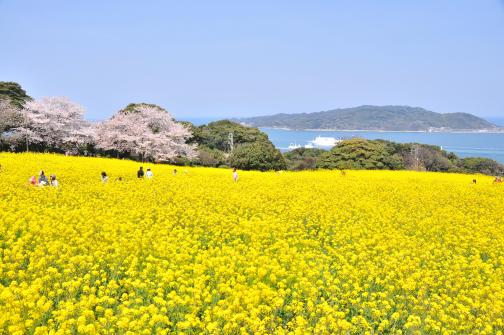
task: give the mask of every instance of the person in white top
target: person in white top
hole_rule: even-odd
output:
[[[233,168],[233,178],[234,182],[237,182],[238,180],[238,174],[236,168]]]
[[[153,177],[153,173],[150,168],[147,168],[146,175],[147,178],[150,179]]]
[[[50,177],[50,185],[54,187],[58,187],[59,185],[59,184],[56,178],[55,174],[52,174]]]

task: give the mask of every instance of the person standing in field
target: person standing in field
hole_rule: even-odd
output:
[[[153,173],[150,168],[147,168],[146,176],[149,180],[150,179],[153,177]]]
[[[105,183],[108,181],[108,177],[105,171],[101,172],[101,180],[104,184]]]
[[[143,178],[144,176],[143,166],[142,168],[141,166],[137,172],[137,177],[139,178]]]
[[[233,168],[233,178],[234,182],[237,182],[238,180],[238,176],[237,169],[235,168]]]

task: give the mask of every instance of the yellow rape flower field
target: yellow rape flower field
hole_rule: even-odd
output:
[[[504,185],[493,184],[491,177],[450,174],[386,171],[332,171],[267,173],[239,171],[239,181],[234,184],[230,169],[177,167],[179,174],[172,175],[173,166],[142,164],[153,169],[154,180],[138,180],[135,175],[140,163],[123,160],[69,157],[49,154],[2,154],[0,158],[0,333],[9,334],[392,334],[501,334],[504,328]],[[28,178],[42,169],[58,176],[60,188],[28,186]],[[111,179],[104,185],[100,180],[100,171],[106,171]]]

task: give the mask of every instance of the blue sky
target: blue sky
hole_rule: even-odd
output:
[[[149,102],[161,105],[178,117],[223,117],[310,112],[368,104],[395,104],[419,106],[441,113],[466,112],[482,116],[504,117],[504,2],[498,0],[350,1],[104,1],[26,1],[0,0],[0,31],[3,41],[0,52],[0,80],[17,81],[33,96],[66,96],[86,107],[88,119],[104,119],[131,102]]]

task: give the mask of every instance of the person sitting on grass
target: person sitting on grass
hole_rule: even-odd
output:
[[[146,176],[149,180],[150,179],[153,177],[153,173],[150,168],[147,168]]]
[[[39,177],[38,180],[38,185],[41,186],[45,186],[49,184],[47,177],[45,175],[44,171],[40,171]]]
[[[52,174],[50,177],[50,185],[54,187],[58,187],[59,185],[59,183],[58,182],[55,174]]]

